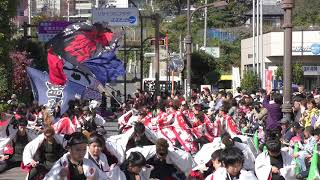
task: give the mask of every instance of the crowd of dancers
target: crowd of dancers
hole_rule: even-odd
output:
[[[223,91],[217,91],[211,92],[208,88],[201,91],[193,90],[191,98],[187,100],[177,91],[175,95],[154,97],[149,93],[138,90],[121,105],[117,105],[121,98],[111,101],[111,108],[113,112],[106,113],[106,99],[102,97],[102,103],[95,100],[88,101],[78,100],[70,101],[68,110],[62,113],[58,104],[52,113],[44,106],[38,106],[36,102],[26,105],[19,102],[14,94],[8,102],[9,106],[7,111],[2,113],[0,124],[0,173],[15,167],[20,167],[22,171],[28,172],[27,179],[78,179],[142,180],[153,179],[168,180],[172,179],[181,180],[187,179],[226,180],[244,179],[249,180],[319,179],[318,162],[318,145],[320,133],[320,112],[317,108],[320,104],[320,96],[315,92],[307,94],[301,85],[299,91],[293,94],[292,109],[292,116],[283,117],[281,107],[283,100],[281,94],[277,92],[267,92],[261,88],[252,94],[240,89],[234,94]],[[110,136],[107,130],[107,121],[114,121],[118,123],[119,134]]]

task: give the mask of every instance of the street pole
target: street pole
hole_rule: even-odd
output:
[[[67,20],[69,23],[70,19],[70,0],[68,0],[67,3]]]
[[[140,89],[143,90],[143,70],[144,56],[143,52],[144,54],[143,45],[143,16],[142,18],[141,13],[139,13],[140,21]]]
[[[185,91],[186,97],[191,97],[191,92],[190,88],[191,84],[191,46],[192,42],[191,35],[191,25],[190,8],[190,0],[187,0],[187,35],[185,39],[186,48],[186,52],[187,68],[187,76],[186,93]]]
[[[124,79],[124,102],[126,102],[127,92],[127,51],[126,36],[126,31],[124,28],[125,33],[124,31],[124,49],[125,47],[124,54],[124,66],[125,70]]]
[[[260,25],[259,10],[260,0],[256,0],[256,13],[257,15],[256,20],[257,22],[256,27],[257,39],[256,43],[257,47],[256,50],[257,48],[257,74],[259,78],[260,76],[260,39],[259,41],[260,37],[260,33],[259,29]]]
[[[205,7],[204,20],[205,21],[204,24],[204,44],[203,45],[205,49],[207,45],[207,40],[206,42],[207,36],[207,7]],[[207,5],[207,0],[205,0],[205,5]]]
[[[155,62],[155,80],[156,78],[155,87],[155,94],[156,96],[160,95],[160,91],[159,76],[159,68],[160,64],[159,43],[160,37],[159,39],[160,34],[159,32],[160,24],[160,16],[159,14],[155,14],[154,16],[155,24]]]
[[[199,10],[208,7],[223,7],[227,5],[228,3],[225,1],[217,1],[213,3],[208,4],[201,6],[200,6],[191,13],[190,10],[190,0],[187,0],[187,34],[185,38],[186,50],[187,68],[187,79],[186,90],[185,94],[188,99],[191,95],[191,89],[190,91],[191,84],[191,50],[192,46],[191,27],[191,23],[192,15]]]
[[[168,40],[168,32],[166,32],[165,45],[166,43],[166,72],[167,70],[166,75],[166,79],[165,88],[165,92],[169,91],[170,76],[169,61],[169,49],[168,44],[169,46],[168,42],[169,38]]]
[[[282,111],[284,114],[284,116],[291,119],[292,107],[291,103],[292,89],[292,76],[291,78],[292,72],[291,73],[292,67],[292,10],[294,6],[294,0],[282,0],[282,8],[284,11],[284,22],[283,26],[284,30],[284,57],[283,61],[284,71],[284,94],[283,92],[284,98],[284,102],[282,106]]]
[[[260,56],[261,58],[260,59],[261,63],[260,68],[261,78],[262,84],[261,82],[262,88],[265,88],[265,78],[264,80],[265,74],[265,67],[263,53],[263,46],[264,48],[263,41],[263,0],[260,0],[260,49],[261,47]]]
[[[144,45],[143,36],[143,17],[140,10],[137,12],[139,13],[140,27],[140,90],[143,90],[143,70],[144,56],[143,43]],[[127,1],[130,2],[135,8],[139,9],[137,5],[131,0]]]
[[[31,0],[28,0],[28,24],[31,25]],[[28,32],[28,36],[31,36],[31,28],[29,27],[27,31]]]
[[[252,51],[253,56],[252,59],[253,57],[253,72],[257,73],[256,72],[256,47],[255,32],[255,23],[256,19],[255,21],[256,16],[255,7],[256,7],[255,2],[257,1],[253,0],[253,7],[252,22],[252,30],[253,34],[252,38],[253,42],[252,41],[253,45],[253,53]]]

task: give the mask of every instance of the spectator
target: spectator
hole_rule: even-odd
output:
[[[283,115],[282,114],[281,108],[282,102],[282,96],[279,94],[273,94],[270,96],[271,95],[266,96],[266,97],[263,102],[263,107],[265,107],[267,109],[268,113],[268,115],[266,123],[266,128],[267,130],[271,129],[275,129],[280,128],[280,126],[279,122],[281,119]]]
[[[319,111],[316,107],[316,104],[314,99],[308,99],[307,102],[307,110],[304,112],[303,117],[303,121],[300,123],[303,124],[305,128],[306,127],[310,126],[314,127],[317,120],[317,118],[319,115]]]
[[[282,138],[285,142],[289,142],[294,135],[292,128],[289,125],[291,120],[286,117],[285,117],[283,118],[282,118],[280,122],[281,126],[282,131],[281,129]]]
[[[103,111],[105,111],[107,107],[107,98],[105,92],[102,92],[101,101],[101,102],[100,106]]]

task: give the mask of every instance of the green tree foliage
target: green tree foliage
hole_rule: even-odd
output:
[[[180,0],[163,0],[161,1],[156,1],[156,5],[160,10],[166,12],[164,13],[169,14],[180,15],[181,13],[182,8],[186,6],[186,1]]]
[[[241,88],[247,90],[247,92],[251,93],[252,92],[256,90],[260,87],[260,81],[257,75],[258,74],[256,74],[252,71],[245,71],[243,74],[243,76],[241,80]]]
[[[236,42],[221,42],[220,45],[220,56],[217,60],[218,68],[223,72],[230,72],[230,71],[232,68],[232,66],[240,66],[241,58],[241,52],[240,45],[241,41],[239,40],[234,41]]]
[[[292,83],[295,84],[301,84],[303,79],[303,67],[301,62],[297,62],[292,65]],[[283,68],[280,67],[279,66],[275,72],[275,76],[276,80],[283,80]]]
[[[8,74],[4,65],[2,64],[0,64],[0,95],[1,99],[4,99],[10,95],[9,83],[8,78]]]
[[[0,15],[0,61],[1,63],[5,63],[7,60],[10,47],[10,41],[12,37],[13,29],[12,23],[11,20],[16,14],[16,8],[18,4],[18,0],[1,0],[0,3],[0,10],[1,8]]]
[[[220,77],[220,73],[217,69],[217,65],[214,58],[210,55],[199,51],[200,52],[196,52],[192,53],[191,66],[191,71],[192,81],[191,83],[196,85],[207,84],[214,84],[218,81]],[[184,72],[186,78],[186,68]]]
[[[248,12],[251,9],[252,5],[252,1],[248,0],[242,0],[238,1],[230,1],[230,2],[226,7],[221,9],[213,8],[208,8],[208,27],[216,28],[220,28],[235,27],[240,26],[244,24],[248,18],[248,17],[244,16],[244,13]]]
[[[320,13],[319,8],[320,10],[320,1],[318,0],[295,0],[295,7],[293,13],[294,13],[293,22],[294,26],[303,26],[307,27],[311,26],[320,25]]]
[[[278,67],[276,71],[275,72],[275,76],[276,80],[283,80],[283,68]]]
[[[298,63],[293,64],[292,69],[292,79],[293,77],[292,82],[295,84],[301,84],[303,79],[303,67],[301,62],[296,62]]]
[[[11,92],[11,87],[8,82],[10,82],[11,76],[10,72],[12,72],[11,63],[12,62],[8,60],[9,58],[9,52],[12,47],[12,37],[14,29],[14,27],[12,24],[12,19],[16,14],[17,13],[16,9],[19,2],[18,0],[1,0],[0,3],[0,94],[1,98],[5,98],[9,96]]]

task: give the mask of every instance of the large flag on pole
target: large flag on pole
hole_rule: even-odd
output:
[[[46,44],[49,47],[48,56],[49,74],[50,82],[56,85],[65,85],[66,80],[74,79],[71,81],[77,81],[82,78],[88,81],[81,81],[81,85],[88,86],[88,84],[92,84],[92,79],[96,79],[103,85],[115,79],[119,76],[124,75],[124,63],[116,57],[114,52],[117,47],[118,37],[114,36],[112,32],[108,29],[103,27],[104,26],[100,24],[76,23],[69,26],[62,32],[58,34]],[[113,38],[114,43],[110,44]],[[82,83],[86,82],[86,84],[82,84]]]
[[[54,109],[56,105],[60,105],[61,109],[61,113],[64,113],[68,108],[68,102],[75,99],[76,95],[83,96],[86,90],[86,87],[80,84],[71,81],[67,81],[65,85],[55,85],[49,82],[49,77],[47,73],[46,72],[42,72],[33,68],[29,67],[27,67],[27,71],[31,84],[34,97],[37,101],[38,101],[39,105],[46,105],[50,111]]]

